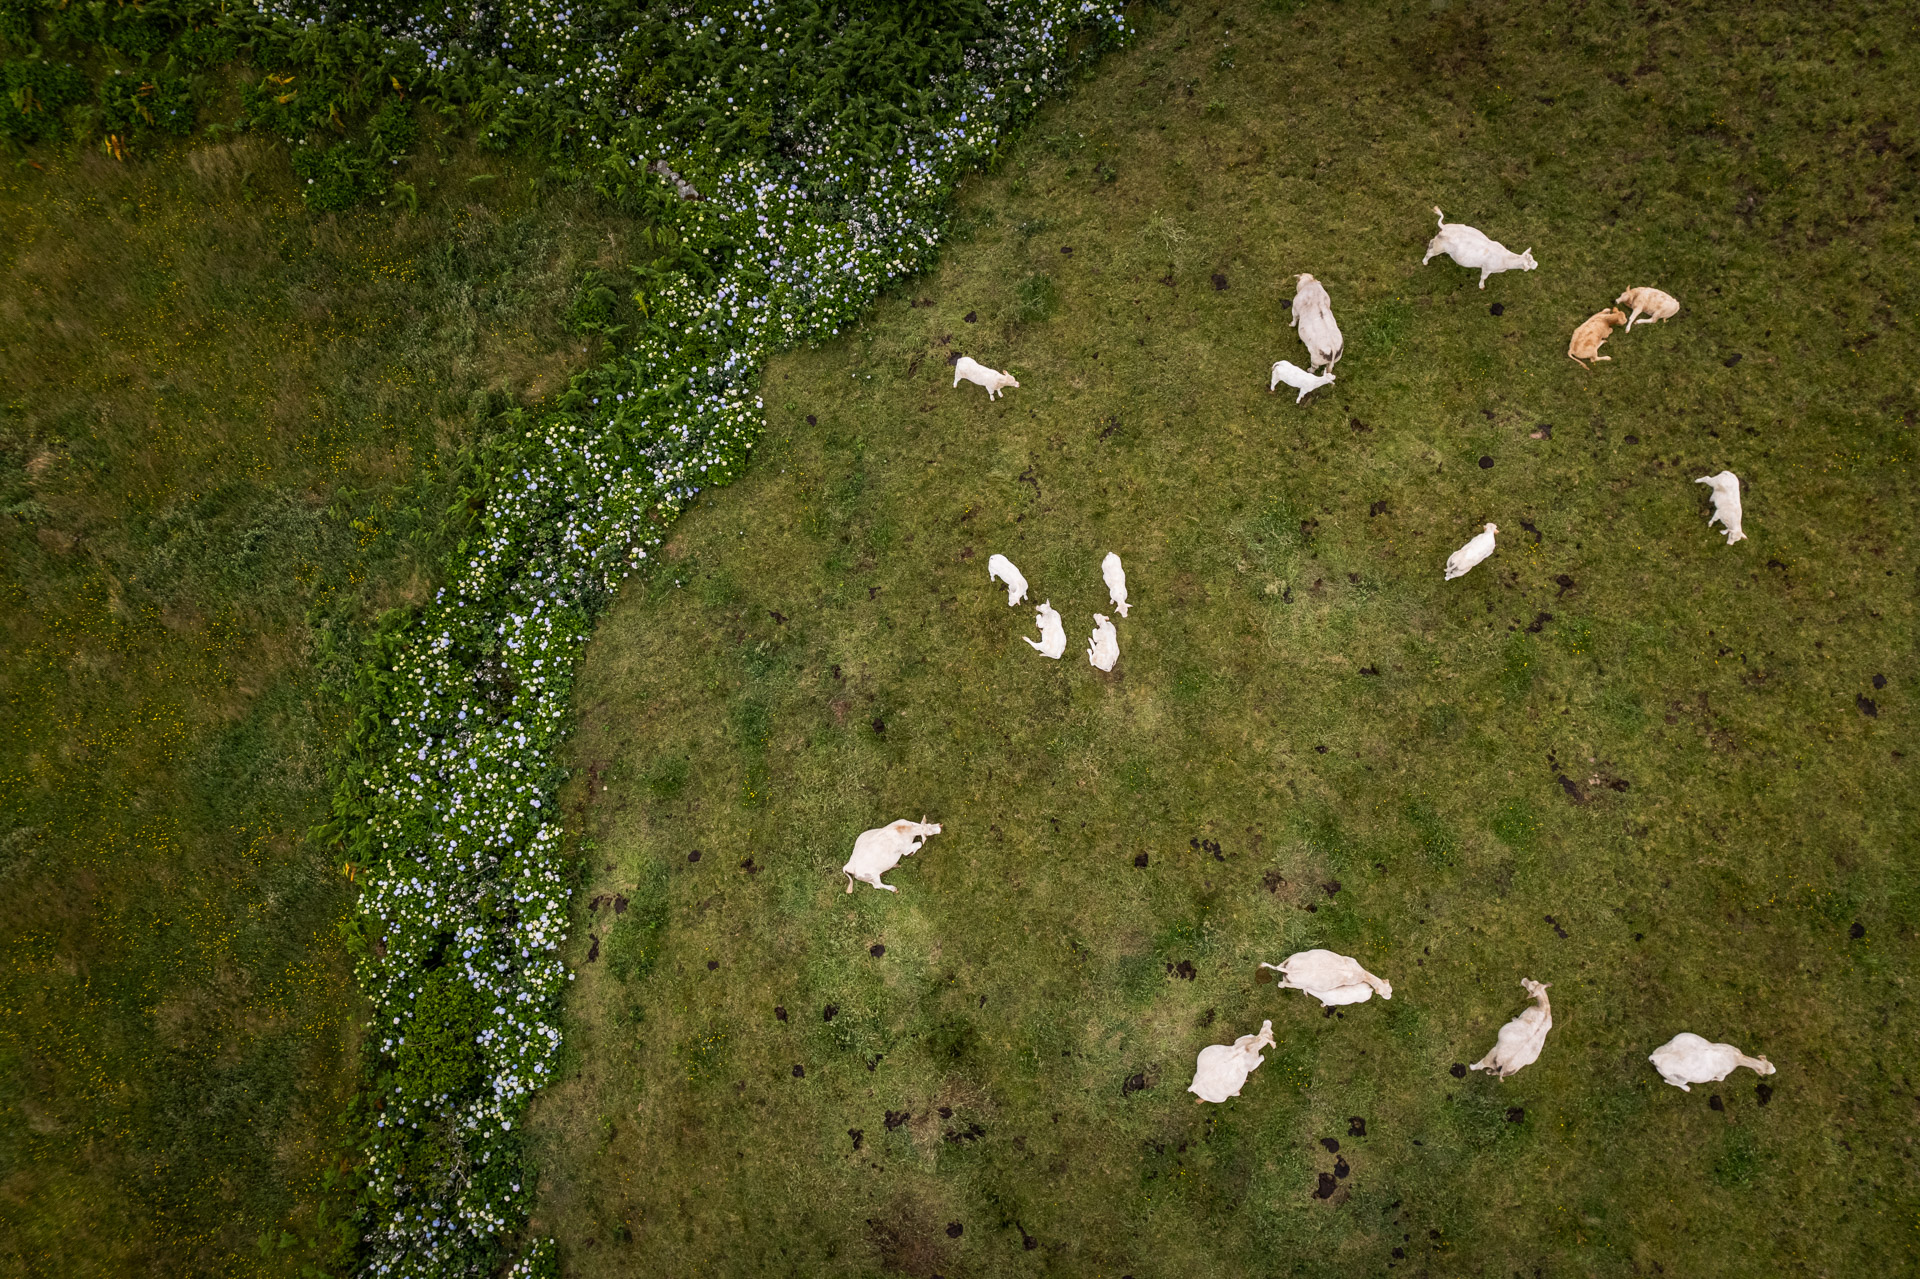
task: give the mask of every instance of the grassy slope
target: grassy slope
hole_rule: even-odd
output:
[[[323,1171],[338,1155],[336,1122],[354,1074],[356,998],[334,925],[347,908],[347,884],[302,834],[324,811],[329,711],[317,692],[311,605],[347,619],[421,592],[427,577],[397,483],[431,477],[445,450],[469,437],[474,407],[554,389],[590,355],[559,326],[582,267],[609,245],[593,210],[527,199],[524,187],[476,200],[517,178],[496,163],[418,164],[421,212],[310,219],[295,198],[283,151],[241,140],[125,167],[95,157],[7,169],[0,204],[0,403],[4,403],[5,607],[0,612],[0,806],[0,1274],[285,1273],[326,1253],[318,1246]],[[326,510],[339,485],[359,489],[373,522],[353,529]],[[307,1242],[261,1259],[253,1244],[262,1230]]]
[[[629,591],[585,659],[572,812],[586,838],[570,1075],[542,1102],[546,1213],[574,1273],[1109,1275],[1436,1273],[1887,1273],[1914,1262],[1913,833],[1913,326],[1913,31],[1889,11],[1799,22],[1787,9],[1420,7],[1184,7],[1058,110],[963,205],[974,237],[841,344],[774,361],[766,391],[772,430],[750,476],[685,519],[671,576]],[[1261,386],[1270,360],[1302,356],[1278,304],[1301,269],[1325,280],[1348,338],[1338,384],[1299,407]],[[1317,944],[1359,955],[1396,993],[1333,1016],[1261,982],[1254,965]],[[1659,1082],[1645,1054],[1682,1028],[1733,1041],[1778,1063],[1764,1107],[1749,1072],[1686,1095]],[[1452,1077],[1523,1004],[1521,976],[1552,981],[1557,1026],[1539,1063],[1508,1082]],[[890,876],[900,893],[844,895],[837,868],[861,828],[925,812],[947,830]],[[1197,1051],[1269,1018],[1280,1040],[1238,1101],[1204,1108],[1183,1092]],[[1419,266],[1435,202],[1543,263],[1488,284],[1445,261]],[[1562,354],[1575,325],[1639,282],[1677,294],[1677,319],[1615,338],[1591,375]],[[1068,660],[1041,661],[983,565],[1003,550],[1067,618]],[[1126,556],[1135,606],[1112,677],[1080,658],[1108,548]],[[1726,466],[1745,480],[1748,540],[1731,549],[1709,529],[1703,475]],[[999,402],[946,384],[953,350],[1014,370],[1025,385]],[[1442,584],[1442,559],[1489,518],[1503,526],[1499,554],[1463,581]],[[1051,276],[1058,310],[1022,322],[1020,280]]]

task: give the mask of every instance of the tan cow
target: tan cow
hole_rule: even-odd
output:
[[[1627,315],[1616,308],[1610,308],[1595,314],[1575,330],[1568,351],[1569,356],[1584,369],[1590,368],[1586,361],[1599,360],[1611,361],[1611,357],[1598,354],[1599,348],[1610,336],[1612,328],[1627,322]]]

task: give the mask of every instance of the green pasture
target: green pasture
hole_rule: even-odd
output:
[[[582,275],[628,230],[582,200],[529,196],[521,171],[459,155],[417,165],[420,212],[315,217],[300,206],[284,150],[242,138],[124,166],[97,154],[8,164],[0,187],[0,716],[0,1275],[286,1274],[342,1269],[351,1252],[351,1149],[340,1117],[357,1076],[359,1004],[336,926],[350,911],[350,884],[305,831],[324,816],[339,707],[320,692],[335,637],[385,607],[426,594],[440,549],[435,533],[460,450],[496,406],[553,392],[594,354],[562,326]]]
[[[570,1275],[1892,1275],[1920,1265],[1915,1164],[1914,546],[1916,49],[1912,16],[1895,8],[1441,3],[1181,6],[1163,14],[964,194],[949,254],[834,346],[776,358],[764,379],[770,431],[747,477],[684,517],[661,572],[631,584],[584,657],[568,803],[581,851],[567,1071],[534,1112],[545,1177],[534,1229],[556,1233]],[[1305,360],[1281,306],[1301,270],[1324,281],[1347,337],[1337,382],[1300,405],[1264,389],[1274,359]],[[1354,954],[1395,993],[1333,1014],[1259,979],[1255,964],[1315,945]],[[1556,1024],[1540,1062],[1504,1083],[1458,1072],[1524,1004],[1521,977],[1550,981]],[[1770,1056],[1779,1072],[1678,1092],[1645,1059],[1681,1029]],[[888,877],[900,892],[845,891],[838,868],[861,829],[923,814],[946,830]],[[1206,1107],[1184,1092],[1197,1051],[1269,1019],[1279,1040],[1238,1100]],[[1574,326],[1640,283],[1680,298],[1675,319],[1614,337],[1591,374],[1564,356]],[[1423,254],[1436,204],[1541,263],[1490,281]],[[1134,602],[1111,676],[1084,661],[1106,550],[1125,558]],[[989,554],[1007,553],[1067,621],[1066,660],[1031,653],[1032,615],[986,579]],[[1745,483],[1747,541],[1726,546],[1696,478],[1728,467]],[[1444,557],[1492,519],[1500,550],[1463,580],[1442,583]],[[1021,379],[999,402],[949,380],[959,351]]]

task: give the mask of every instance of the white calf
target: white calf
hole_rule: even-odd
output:
[[[1631,306],[1632,312],[1625,327],[1629,332],[1635,322],[1651,323],[1674,316],[1680,308],[1678,301],[1670,295],[1656,288],[1642,286],[1628,289],[1616,299],[1616,304]]]
[[[1500,1028],[1494,1048],[1480,1061],[1472,1065],[1469,1069],[1492,1071],[1502,1080],[1539,1058],[1552,1023],[1550,1004],[1546,992],[1548,984],[1523,978],[1522,985],[1537,1002]]]
[[[1258,1035],[1242,1035],[1231,1045],[1212,1045],[1199,1052],[1195,1076],[1187,1091],[1196,1094],[1198,1101],[1220,1103],[1238,1095],[1249,1074],[1263,1063],[1262,1049],[1275,1043],[1271,1020],[1265,1020]]]
[[[1445,254],[1459,265],[1482,272],[1479,287],[1483,289],[1490,275],[1516,269],[1533,271],[1537,266],[1530,249],[1520,254],[1515,254],[1480,231],[1464,224],[1446,224],[1441,210],[1436,206],[1434,210],[1439,219],[1439,230],[1429,243],[1422,265],[1436,255]]]
[[[1093,667],[1102,671],[1111,672],[1119,654],[1116,630],[1107,616],[1095,613],[1094,617],[1095,627],[1090,637],[1088,647],[1088,658]]]
[[[1111,601],[1118,613],[1123,619],[1127,617],[1129,609],[1127,581],[1121,559],[1117,554],[1109,552],[1102,561],[1102,574],[1104,582],[1109,591]]]
[[[1028,583],[1016,566],[1004,555],[994,554],[988,559],[989,581],[1000,580],[1006,584],[1008,592],[1008,603],[1010,607],[1016,605],[1024,599],[1028,590]]]
[[[1710,527],[1716,520],[1724,526],[1728,545],[1746,539],[1742,527],[1743,511],[1738,477],[1732,471],[1723,471],[1713,476],[1699,478],[1695,482],[1710,485],[1714,510],[1709,519]]]
[[[1765,1057],[1747,1057],[1731,1044],[1710,1042],[1695,1034],[1683,1032],[1653,1052],[1649,1058],[1666,1082],[1689,1092],[1691,1083],[1720,1082],[1740,1066],[1747,1066],[1763,1076],[1775,1073],[1775,1068]]]
[[[1272,366],[1270,386],[1270,393],[1283,382],[1300,391],[1295,403],[1301,402],[1307,394],[1335,381],[1335,375],[1329,372],[1323,376],[1317,376],[1285,360],[1281,360]]]
[[[980,364],[968,356],[961,356],[955,364],[955,376],[953,385],[956,389],[962,379],[985,387],[991,400],[997,398],[1006,388],[1018,388],[1019,384],[1011,374],[997,371]]]
[[[1354,959],[1321,948],[1295,953],[1278,966],[1262,962],[1260,966],[1283,974],[1277,989],[1299,989],[1320,1000],[1325,1007],[1366,1001],[1377,991],[1383,999],[1392,999],[1392,989],[1390,983],[1369,973]]]
[[[847,881],[846,893],[852,894],[855,879],[891,893],[898,890],[882,882],[880,876],[898,865],[902,858],[918,851],[925,839],[942,832],[940,824],[917,823],[903,819],[885,826],[866,831],[857,837],[851,856],[843,868]]]
[[[1024,640],[1043,656],[1057,660],[1063,656],[1066,644],[1066,638],[1060,615],[1047,600],[1036,608],[1036,622],[1041,632],[1041,639],[1037,641],[1023,636]]]
[[[1497,525],[1489,523],[1484,526],[1483,531],[1450,555],[1446,563],[1444,580],[1452,580],[1463,575],[1491,555],[1496,545]]]
[[[1332,312],[1330,299],[1324,287],[1310,274],[1300,274],[1297,279],[1297,291],[1292,303],[1290,324],[1295,326],[1310,355],[1309,369],[1314,372],[1324,365],[1329,373],[1343,353],[1343,338]]]

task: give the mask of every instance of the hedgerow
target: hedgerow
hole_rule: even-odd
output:
[[[771,351],[833,336],[854,322],[887,283],[923,268],[939,246],[956,178],[987,159],[1077,61],[1127,34],[1118,6],[1050,0],[959,4],[909,20],[891,5],[866,11],[764,2],[676,11],[653,45],[626,114],[587,138],[578,171],[609,199],[655,222],[661,253],[636,282],[637,327],[615,357],[576,379],[554,412],[510,412],[476,464],[471,524],[431,605],[388,619],[350,695],[356,726],[330,829],[364,873],[358,975],[376,1010],[366,1044],[373,1081],[356,1116],[366,1130],[366,1268],[373,1275],[481,1274],[499,1266],[524,1225],[533,1183],[516,1131],[531,1096],[556,1070],[569,896],[555,798],[577,654],[624,577],[654,561],[670,524],[691,499],[738,476],[763,423],[757,374]],[[568,51],[565,8],[498,23],[503,54],[527,45],[596,111],[599,63]],[[574,320],[609,328],[613,290],[597,283]],[[552,1263],[550,1246],[530,1242],[514,1272],[536,1274]],[[650,963],[649,942],[637,936],[623,966]],[[703,195],[683,202],[661,162]]]

